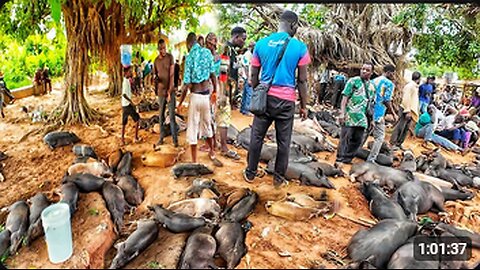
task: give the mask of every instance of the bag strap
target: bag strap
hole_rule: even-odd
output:
[[[284,43],[282,47],[276,62],[275,65],[274,74],[273,72],[272,78],[268,84],[268,87],[270,87],[273,82],[278,66],[281,61],[281,60],[283,57],[289,42],[291,39],[290,35]]]

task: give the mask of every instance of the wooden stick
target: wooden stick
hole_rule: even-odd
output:
[[[367,227],[372,227],[373,225],[363,221],[354,219],[350,217],[344,215],[340,213],[336,213],[336,215],[340,217],[348,220],[357,224]]]
[[[360,217],[359,220],[360,220],[369,224],[373,225],[373,226],[377,224],[378,223],[372,220]]]

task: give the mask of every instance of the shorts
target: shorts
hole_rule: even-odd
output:
[[[217,107],[216,118],[216,123],[218,127],[223,128],[227,128],[230,126],[231,122],[231,108],[230,103],[228,101],[221,105],[219,103]]]
[[[191,145],[196,145],[198,141],[198,136],[203,137],[209,138],[213,137],[212,122],[211,112],[210,107],[210,95],[204,95],[200,94],[192,93],[190,99],[189,110],[188,114],[187,133],[186,131],[187,142]]]
[[[140,120],[140,116],[136,111],[134,107],[130,104],[130,105],[123,107],[122,108],[122,125],[126,125],[128,121],[128,116],[129,116],[135,121],[133,122],[137,122]]]

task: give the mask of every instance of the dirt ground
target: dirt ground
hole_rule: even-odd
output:
[[[66,262],[55,266],[49,262],[45,242],[42,237],[28,247],[23,247],[5,262],[9,268],[68,268],[103,267],[103,253],[107,250],[104,267],[108,267],[115,253],[112,241],[125,239],[135,226],[135,220],[152,216],[146,207],[155,203],[166,204],[183,199],[185,191],[191,183],[190,179],[174,179],[169,168],[161,169],[143,166],[140,159],[142,154],[152,150],[152,145],[158,140],[158,134],[140,130],[141,143],[132,144],[134,129],[130,122],[127,131],[127,145],[125,149],[134,152],[134,176],[145,190],[145,201],[130,215],[126,216],[126,224],[118,239],[114,239],[110,217],[100,193],[80,194],[78,209],[72,220],[74,255]],[[259,204],[249,219],[253,226],[247,236],[248,253],[237,268],[307,268],[317,265],[323,265],[330,268],[339,268],[345,260],[347,244],[354,233],[365,227],[337,215],[327,221],[323,216],[304,222],[293,222],[269,215],[263,204]],[[55,85],[51,95],[25,98],[6,108],[7,118],[0,120],[0,151],[4,151],[9,157],[4,163],[5,182],[0,183],[0,208],[4,208],[21,199],[27,199],[39,192],[45,192],[53,202],[60,198],[57,194],[61,179],[74,159],[71,145],[51,151],[42,141],[43,135],[32,136],[20,143],[19,139],[32,128],[38,128],[42,124],[33,124],[21,110],[21,106],[29,105],[34,106],[42,104],[45,110],[52,110],[60,101],[63,93],[60,85]],[[119,98],[109,98],[103,92],[106,87],[104,83],[90,89],[87,98],[90,105],[108,116],[108,120],[100,125],[88,127],[78,126],[65,127],[65,130],[73,131],[80,137],[83,143],[92,145],[100,157],[104,158],[119,147],[121,130],[121,110]],[[158,240],[125,267],[127,268],[175,268],[188,234],[172,234],[161,228]],[[368,210],[366,201],[355,185],[346,178],[337,178],[332,180],[338,189],[329,191],[330,197],[339,201],[341,205],[339,212],[343,215],[357,219],[375,220]],[[272,176],[267,176],[252,185],[242,179],[241,171],[246,165],[246,150],[237,149],[242,158],[238,163],[221,157],[224,167],[216,168],[212,178],[229,186],[255,188],[263,184],[272,184]],[[472,202],[469,219],[460,219],[460,225],[480,233],[479,207],[475,207],[480,201],[478,195]],[[302,192],[320,194],[322,188],[300,186],[295,182],[283,188],[288,192]],[[232,123],[240,130],[251,124],[252,118],[243,116],[235,111]],[[421,141],[409,138],[405,145],[417,155],[422,151]],[[454,163],[468,162],[473,159],[473,154],[463,157],[450,153],[445,154]],[[317,156],[333,165],[335,153],[322,153]],[[452,216],[461,215],[458,211],[465,211],[458,203],[450,207]],[[199,160],[213,168],[205,153],[199,153]],[[480,260],[480,252],[475,249],[470,264]],[[179,160],[187,162],[191,159],[188,151]],[[184,131],[180,137],[181,147],[186,147]],[[0,214],[0,224],[5,223],[5,211]],[[167,137],[165,149],[171,142],[171,137]],[[438,219],[437,215],[429,214],[434,220]],[[141,114],[147,118],[154,113]],[[182,108],[184,116],[187,108]],[[280,255],[288,252],[289,256]]]

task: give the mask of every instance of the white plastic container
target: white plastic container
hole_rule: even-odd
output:
[[[61,263],[69,259],[73,252],[72,236],[69,205],[61,202],[52,205],[43,210],[41,215],[48,251],[49,260],[53,263]]]

